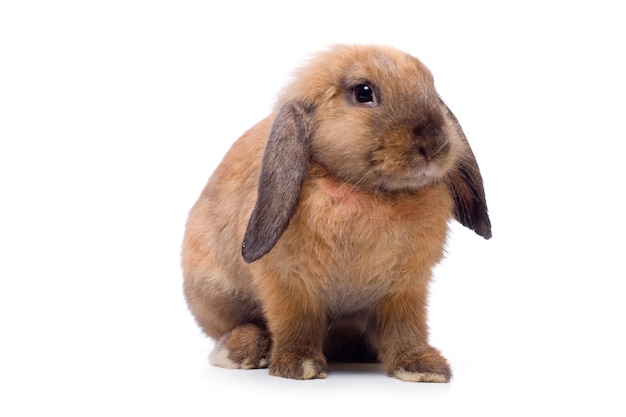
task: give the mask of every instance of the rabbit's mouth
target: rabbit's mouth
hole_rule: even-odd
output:
[[[439,182],[440,178],[438,174],[439,171],[433,163],[428,163],[404,175],[389,175],[383,173],[376,175],[376,188],[390,192],[394,192],[411,191],[429,186],[434,183]]]
[[[370,181],[373,187],[383,190],[394,192],[414,190],[428,186],[441,180],[446,169],[447,158],[444,156],[432,159],[423,157],[416,152],[412,152],[404,158],[395,158],[385,161],[377,161],[373,163],[373,168],[370,175]]]

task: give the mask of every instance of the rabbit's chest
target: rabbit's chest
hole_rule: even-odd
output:
[[[391,197],[377,196],[339,187],[321,182],[308,189],[302,196],[299,208],[284,236],[283,259],[292,256],[303,273],[310,275],[307,280],[316,292],[322,294],[330,310],[354,311],[374,303],[399,285],[411,285],[411,281],[429,279],[431,269],[442,257],[452,205],[451,198],[445,186],[435,186],[416,193]]]

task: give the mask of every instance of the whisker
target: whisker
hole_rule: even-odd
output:
[[[352,184],[351,188],[348,191],[344,196],[341,201],[343,203],[350,193],[354,191],[374,170],[374,168],[372,168],[363,175],[356,183]],[[345,184],[346,186],[348,185],[347,181],[346,183],[342,184],[342,188]],[[353,177],[354,179],[354,176],[350,179],[351,181]]]

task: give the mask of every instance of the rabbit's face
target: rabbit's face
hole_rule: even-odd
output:
[[[323,166],[341,181],[381,191],[391,191],[419,188],[439,180],[452,168],[463,147],[463,142],[446,112],[446,108],[435,90],[432,75],[422,63],[409,55],[394,50],[348,48],[343,51],[320,57],[321,62],[315,62],[316,71],[308,86],[318,91],[317,97],[322,97],[317,103],[312,142],[312,159]],[[324,75],[320,75],[320,67],[325,68]]]

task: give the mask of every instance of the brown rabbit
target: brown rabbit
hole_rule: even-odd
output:
[[[319,54],[298,73],[279,98],[276,111],[244,134],[230,149],[206,186],[189,217],[182,252],[185,294],[190,308],[202,329],[217,342],[209,360],[215,365],[230,368],[269,368],[270,374],[297,379],[325,378],[328,360],[381,361],[389,374],[406,381],[448,382],[452,374],[446,359],[428,343],[426,308],[431,269],[441,260],[450,218],[454,218],[488,240],[492,236],[480,171],[458,121],[436,93],[431,73],[418,59],[389,47],[341,45]]]

